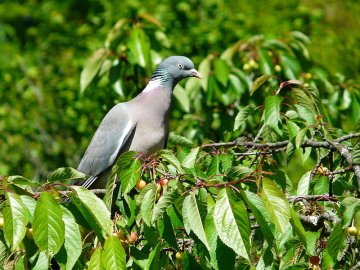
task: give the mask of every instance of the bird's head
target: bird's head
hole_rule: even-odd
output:
[[[151,79],[156,79],[160,78],[163,81],[171,81],[174,87],[179,81],[185,78],[190,77],[195,77],[201,79],[200,73],[195,69],[192,61],[188,58],[184,56],[170,56],[161,62],[156,69]]]

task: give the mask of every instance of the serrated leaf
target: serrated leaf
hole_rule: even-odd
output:
[[[294,209],[292,208],[290,208],[290,216],[291,214],[290,222],[292,226],[293,229],[298,236],[303,245],[307,248],[307,241],[306,237],[305,230],[300,220],[298,215]]]
[[[105,269],[103,265],[102,264],[102,258],[101,260],[102,254],[102,249],[99,248],[98,247],[92,255],[88,264],[88,269],[91,270],[101,270]]]
[[[275,227],[271,221],[269,214],[267,212],[263,203],[258,195],[249,191],[245,190],[240,192],[245,201],[247,206],[249,207],[260,227],[260,228],[264,235],[270,247],[272,246],[274,241],[275,237],[273,230]]]
[[[123,177],[122,173],[126,170],[129,170],[134,161],[134,157],[138,153],[134,151],[129,151],[120,155],[114,166],[112,167],[111,172],[106,184],[106,192],[103,200],[110,211],[112,205],[112,201],[114,197],[113,193],[116,187],[116,183],[117,179],[121,179],[121,185],[126,189],[126,184],[130,186],[135,185],[140,176],[135,180],[134,174],[139,174],[139,172],[137,171],[132,171]],[[128,183],[123,183],[123,179],[127,179],[124,182]],[[130,181],[136,181],[135,184],[132,182]]]
[[[105,269],[110,270],[117,269],[119,270],[126,269],[126,255],[121,243],[119,239],[115,236],[109,236],[106,240],[104,245],[104,249],[102,253],[102,257],[101,260],[105,268]]]
[[[152,214],[152,218],[151,222],[153,223],[161,217],[166,211],[169,206],[173,204],[174,201],[177,194],[173,191],[166,191],[168,192],[164,192],[155,205]]]
[[[283,133],[280,131],[279,127],[279,123],[281,123],[280,112],[280,106],[283,99],[281,96],[267,96],[265,100],[265,107],[263,117],[264,123],[269,126],[273,128],[279,134]]]
[[[60,181],[58,182],[64,181],[68,181],[80,179],[85,179],[86,175],[85,174],[74,169],[70,167],[64,167],[56,169],[54,172],[53,172],[48,175],[47,180],[51,182],[53,182]]]
[[[9,255],[10,255],[10,251],[6,244],[6,241],[4,237],[4,233],[1,229],[0,231],[0,265],[4,265],[5,262]]]
[[[223,85],[226,86],[228,79],[229,79],[230,69],[228,65],[225,60],[220,59],[216,59],[214,62],[214,70],[216,79]]]
[[[70,197],[78,209],[84,216],[88,221],[91,226],[98,226],[102,231],[108,235],[111,235],[112,231],[112,223],[110,217],[110,213],[106,206],[104,202],[93,193],[83,187],[79,186],[72,186],[71,189],[74,194]],[[74,197],[79,200],[73,200]],[[96,224],[93,223],[96,222]]]
[[[82,94],[85,90],[93,80],[99,71],[107,56],[107,52],[105,48],[100,48],[87,60],[83,69],[80,76],[80,90]]]
[[[64,244],[56,255],[57,262],[58,262],[62,269],[66,270],[67,269],[72,269],[77,261],[81,254],[82,248],[82,242],[80,230],[75,218],[71,212],[66,208],[62,206],[62,210],[63,214],[62,219],[66,225],[65,228],[65,237]]]
[[[128,193],[131,189],[135,187],[136,183],[140,178],[141,170],[141,162],[137,159],[133,159],[130,166],[126,168],[125,169],[124,167],[118,175],[119,179],[121,179],[121,184],[122,194],[124,194]]]
[[[286,198],[284,194],[271,180],[267,178],[262,178],[262,188],[260,194],[260,196],[269,215],[272,221],[276,226],[279,231],[283,234],[285,234],[289,226],[290,212],[290,207]]]
[[[261,85],[262,87],[262,85],[273,77],[272,75],[264,75],[260,77],[255,80],[252,86],[250,91],[250,95],[253,95],[256,90],[260,88]]]
[[[300,196],[305,196],[309,194],[310,179],[311,171],[308,171],[302,176],[298,183],[297,191],[297,195]]]
[[[184,199],[182,211],[183,215],[185,228],[187,232],[193,231],[196,236],[201,240],[208,250],[209,250],[209,245],[206,236],[203,221],[202,221],[199,209],[196,198],[194,192],[190,192],[188,196]]]
[[[187,147],[189,147],[189,148],[193,146],[193,142],[187,138],[173,133],[170,133],[169,136],[169,143],[176,145]]]
[[[26,206],[24,204],[19,195],[13,193],[7,192],[6,195],[6,206],[3,211],[4,225],[4,235],[7,242],[13,251],[16,249],[24,237],[26,232],[26,226],[28,222],[28,218]]]
[[[300,127],[295,123],[293,121],[287,120],[286,122],[289,138],[289,140],[291,140],[296,137],[296,136],[298,133],[300,129]]]
[[[60,205],[55,199],[51,193],[47,192],[42,192],[36,206],[34,214],[33,231],[34,240],[39,249],[49,254],[56,254],[59,250],[64,242],[65,232],[65,225],[62,219],[63,213]]]
[[[233,195],[231,190],[225,188],[220,191],[215,205],[214,214],[214,220],[217,232],[220,238],[224,243],[226,245],[233,249],[237,254],[248,260],[249,260],[250,248],[250,229],[247,212],[243,202],[239,200]]]
[[[140,208],[140,213],[142,217],[142,218],[146,225],[151,226],[151,224],[153,213],[153,209],[155,204],[156,196],[156,188],[152,188],[148,190],[147,190],[142,199],[141,205]]]
[[[295,145],[296,149],[301,150],[300,147],[301,149],[301,144],[302,144],[305,138],[305,135],[308,129],[309,128],[304,128],[299,131],[298,132],[295,139]]]
[[[298,104],[304,107],[309,109],[315,114],[316,111],[315,106],[316,101],[314,99],[311,95],[309,91],[308,91],[303,88],[293,88],[292,91]]]
[[[238,113],[235,118],[233,131],[239,129],[243,124],[244,126],[245,122],[249,116],[250,115],[256,110],[256,109],[255,105],[251,104],[239,109]]]
[[[194,168],[196,161],[198,155],[200,150],[200,147],[195,147],[197,148],[193,148],[183,161],[182,164],[185,168]]]
[[[306,121],[308,125],[315,125],[316,123],[316,114],[310,109],[301,105],[296,104],[295,107],[297,111],[299,116]]]
[[[167,149],[164,149],[157,152],[157,153],[161,159],[165,160],[175,167],[176,170],[180,173],[184,173],[184,169],[183,169],[181,164],[179,160],[175,156],[172,151]]]
[[[328,253],[332,258],[335,261],[337,261],[337,257],[339,252],[343,250],[344,246],[344,242],[347,236],[346,230],[342,228],[342,226],[341,222],[338,222],[333,228],[328,240],[326,249]]]

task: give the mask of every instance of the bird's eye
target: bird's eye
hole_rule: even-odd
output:
[[[179,69],[183,69],[183,65],[181,64],[179,64],[177,65]]]

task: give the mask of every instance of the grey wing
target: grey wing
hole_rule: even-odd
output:
[[[77,169],[78,170],[88,175],[96,176],[103,172],[115,163],[117,157],[126,143],[134,129],[136,124],[129,114],[129,111],[126,103],[120,103],[111,109],[102,121],[95,133]],[[81,183],[82,186],[89,186],[87,180]]]

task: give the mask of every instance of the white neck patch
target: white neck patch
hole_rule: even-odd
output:
[[[150,92],[156,89],[161,86],[161,79],[157,79],[155,80],[150,80],[146,87],[145,88],[142,92]]]

